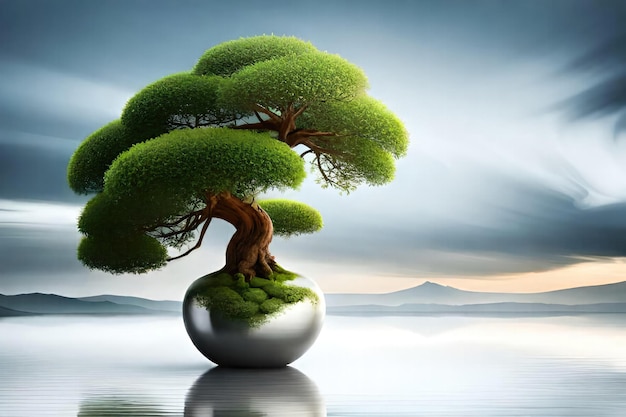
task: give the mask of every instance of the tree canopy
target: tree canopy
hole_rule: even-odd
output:
[[[260,62],[282,57],[317,52],[316,48],[310,43],[294,37],[264,36],[257,36],[224,42],[209,49],[202,55],[192,71],[197,75],[216,75],[224,77],[228,77],[244,67]]]
[[[237,230],[227,249],[225,273],[243,273],[249,279],[256,275],[267,277],[276,269],[274,259],[267,250],[272,235],[289,236],[315,232],[322,227],[321,217],[316,210],[301,203],[279,200],[256,201],[256,196],[272,189],[297,188],[305,176],[304,162],[309,163],[322,185],[348,192],[363,184],[380,185],[393,180],[396,159],[405,155],[409,138],[401,121],[379,101],[367,95],[368,81],[361,69],[337,55],[317,50],[312,44],[295,38],[271,35],[233,40],[208,49],[190,72],[170,75],[147,86],[128,101],[120,117],[87,137],[71,158],[68,168],[68,184],[77,193],[97,193],[86,206],[79,220],[79,230],[85,235],[78,256],[85,265],[111,272],[143,272],[163,266],[167,261],[185,255],[198,248],[212,219],[222,219],[234,225]],[[177,256],[168,255],[167,246],[183,252]]]

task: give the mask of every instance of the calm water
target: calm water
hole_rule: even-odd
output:
[[[68,416],[462,416],[626,416],[626,314],[559,317],[349,317],[329,316],[317,344],[291,367],[273,371],[235,371],[216,368],[198,354],[187,337],[180,317],[91,317],[87,316],[10,318],[0,319],[0,417]]]

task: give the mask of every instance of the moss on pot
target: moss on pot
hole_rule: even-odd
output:
[[[285,270],[281,268],[268,278],[253,277],[248,283],[242,273],[233,275],[222,272],[218,272],[207,275],[201,286],[194,289],[194,301],[200,306],[209,310],[217,312],[230,319],[245,321],[252,327],[257,327],[263,324],[272,316],[280,314],[286,307],[301,301],[308,300],[314,304],[319,301],[317,294],[310,288],[289,285],[289,282],[297,278],[297,274]]]

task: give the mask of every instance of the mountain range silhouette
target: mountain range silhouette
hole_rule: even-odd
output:
[[[329,306],[370,305],[399,306],[405,304],[432,304],[455,305],[498,303],[535,303],[573,305],[609,303],[626,303],[626,281],[618,283],[593,286],[588,286],[547,292],[531,293],[512,293],[478,292],[461,290],[427,281],[418,286],[395,292],[380,294],[327,294],[326,301]]]
[[[8,295],[0,295],[0,316],[12,316],[42,314],[162,314],[172,314],[181,313],[183,303],[175,301],[161,301],[149,300],[141,298],[110,295],[104,295],[80,298],[71,298],[53,294],[31,293],[30,294]]]
[[[332,314],[365,313],[390,314],[465,313],[604,313],[626,313],[626,281],[612,284],[580,287],[547,292],[531,293],[504,293],[467,291],[427,281],[421,285],[400,291],[381,294],[326,294],[327,313]],[[0,295],[0,317],[42,314],[181,314],[182,302],[169,300],[161,301],[118,295],[102,295],[77,298],[71,298],[53,294],[32,293],[15,295]]]

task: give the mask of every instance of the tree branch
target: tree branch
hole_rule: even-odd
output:
[[[207,208],[203,208],[203,209],[192,212],[181,217],[180,217],[174,221],[170,222],[163,223],[159,226],[167,227],[171,226],[175,226],[186,220],[188,220],[192,217],[198,216],[202,214],[205,210]]]
[[[340,151],[322,147],[318,145],[307,139],[297,144],[301,144],[308,147],[311,150],[317,154],[315,155],[323,154],[334,155],[338,155],[342,153]]]
[[[287,134],[287,142],[292,147],[296,146],[300,144],[304,144],[308,139],[316,137],[337,137],[341,136],[334,132],[320,131],[315,130],[311,129],[295,129]]]
[[[208,217],[204,216],[200,216],[191,222],[191,218],[188,219],[184,227],[180,228],[182,229],[175,230],[173,226],[163,226],[170,230],[170,232],[162,233],[157,233],[156,237],[165,239],[193,231]]]
[[[254,110],[267,115],[273,120],[276,122],[280,123],[281,119],[282,118],[270,110],[264,107],[259,104],[255,103],[253,106]]]
[[[333,183],[328,177],[324,171],[323,168],[321,164],[320,155],[316,153],[316,160],[318,168],[324,179],[327,183],[331,184]]]
[[[182,254],[175,257],[168,257],[167,260],[168,262],[174,260],[179,259],[190,254],[193,251],[201,247],[201,244],[212,218],[210,216],[204,223],[200,235],[196,244],[188,250]]]
[[[311,153],[315,152],[311,149],[309,149],[307,150],[301,154],[300,155],[301,159],[302,158],[306,155],[310,153]]]
[[[188,122],[176,122],[172,120],[171,120],[167,123],[171,126],[176,129],[183,128],[193,128],[194,126],[192,123]]]
[[[302,114],[309,106],[309,104],[305,104],[297,110],[294,114],[294,118],[296,118]]]
[[[320,154],[317,158],[317,165],[320,172],[323,178],[327,184],[341,188],[346,189],[346,188],[341,186],[340,182],[337,178],[337,171],[341,172],[341,171],[333,159],[324,154]],[[320,157],[324,157],[324,162],[323,164]]]
[[[237,129],[258,130],[274,130],[272,126],[269,126],[269,122],[267,121],[262,121],[264,122],[256,123],[250,123],[241,125],[237,125],[230,127],[233,129]]]

